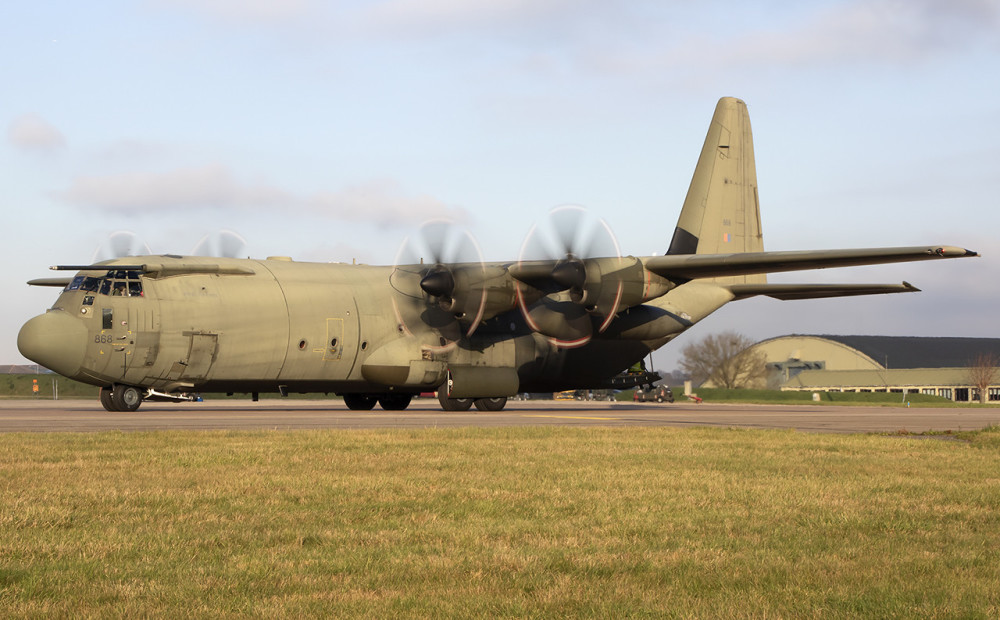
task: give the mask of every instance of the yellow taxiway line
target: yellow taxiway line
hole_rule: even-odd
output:
[[[521,417],[538,418],[545,418],[568,419],[595,420],[615,420],[618,418],[606,417],[578,416],[552,415],[525,415]]]

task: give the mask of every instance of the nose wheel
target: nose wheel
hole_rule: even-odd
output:
[[[110,387],[102,387],[100,390],[100,401],[102,405],[107,411],[116,412],[133,412],[137,410],[141,404],[143,399],[143,394],[138,387],[116,384]]]

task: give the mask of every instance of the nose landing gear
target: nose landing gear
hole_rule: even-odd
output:
[[[115,384],[110,387],[102,387],[100,390],[100,401],[106,410],[112,412],[133,412],[137,410],[143,401],[143,393],[140,389],[133,386]]]

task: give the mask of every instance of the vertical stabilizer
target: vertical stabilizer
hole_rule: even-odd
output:
[[[735,98],[726,97],[719,100],[667,254],[721,254],[763,251],[762,233],[760,219],[752,136],[748,112],[745,102]],[[767,277],[758,275],[718,278],[714,280],[721,283],[764,283]]]

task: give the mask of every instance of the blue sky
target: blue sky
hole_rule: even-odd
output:
[[[1000,3],[996,0],[919,0],[722,2],[551,0],[324,2],[308,0],[162,0],[99,2],[6,3],[0,10],[0,123],[6,130],[0,149],[3,281],[9,300],[0,310],[0,362],[21,363],[15,337],[21,324],[53,303],[56,291],[25,286],[26,279],[49,276],[48,264],[88,262],[111,231],[132,230],[155,252],[188,253],[206,233],[232,228],[246,238],[251,256],[288,255],[300,260],[391,263],[404,238],[425,220],[445,216],[460,220],[477,237],[488,260],[514,259],[529,228],[557,204],[582,204],[611,225],[625,254],[663,253],[669,242],[715,103],[723,95],[747,101],[753,126],[765,249],[782,250],[945,243],[979,250],[983,259],[772,275],[772,281],[913,282],[923,294],[810,302],[747,301],[728,306],[665,349],[656,364],[671,369],[684,343],[727,328],[758,338],[793,333],[998,336],[1000,197]]]

